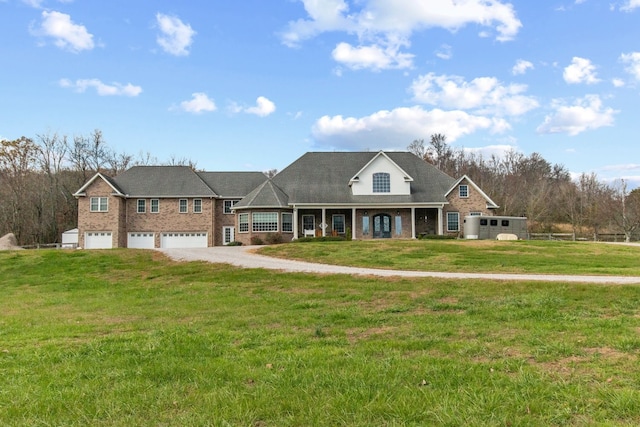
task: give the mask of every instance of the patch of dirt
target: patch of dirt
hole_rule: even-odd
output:
[[[384,335],[388,335],[394,333],[398,328],[394,326],[381,326],[383,327],[367,328],[369,329],[354,328],[346,330],[346,334],[348,341],[352,344],[364,339],[374,336]]]

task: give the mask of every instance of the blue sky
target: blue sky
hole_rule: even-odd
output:
[[[428,140],[432,133],[444,133],[453,147],[476,151],[486,156],[513,149],[528,155],[536,151],[552,163],[563,164],[571,173],[595,173],[603,181],[625,178],[632,188],[640,184],[640,0],[513,0],[244,0],[145,1],[135,0],[0,0],[0,59],[0,138],[10,139],[52,132],[74,136],[100,129],[112,150],[131,154],[150,153],[162,161],[172,157],[192,159],[205,170],[280,170],[307,151],[405,150],[414,139]]]

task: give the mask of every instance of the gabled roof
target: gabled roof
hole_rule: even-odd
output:
[[[385,152],[379,151],[376,155],[353,176],[349,182],[350,185],[355,181],[359,180],[359,176],[379,157],[384,157],[392,164],[393,164],[404,177],[405,181],[413,181],[413,178],[408,174],[399,166],[392,160],[389,157]]]
[[[263,207],[268,208],[284,208],[288,207],[288,197],[286,193],[269,179],[263,183],[240,201],[234,205],[234,209],[255,208],[259,208]]]
[[[381,153],[375,152],[308,152],[276,175],[272,180],[287,196],[290,205],[311,204],[340,204],[411,203],[448,203],[445,194],[456,180],[445,174],[432,165],[409,152],[384,152],[386,156],[411,178],[411,195],[353,195],[348,183],[367,165]]]
[[[197,172],[198,176],[219,196],[225,198],[240,198],[244,197],[250,192],[263,183],[268,179],[264,173],[260,172]]]
[[[101,179],[107,183],[113,190],[115,194],[120,196],[124,196],[124,194],[117,184],[112,178],[102,174],[102,173],[98,172],[90,179],[78,190],[73,194],[76,197],[83,196],[86,189],[94,183],[96,179]]]
[[[473,182],[467,175],[463,175],[462,177],[458,179],[446,193],[446,197],[459,186],[462,182],[466,180],[476,191],[478,191],[487,202],[487,209],[497,209],[500,207],[496,203]]]
[[[127,197],[215,197],[216,193],[189,167],[185,166],[135,166],[120,174],[113,179],[122,190]]]

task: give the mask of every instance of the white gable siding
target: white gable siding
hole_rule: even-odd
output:
[[[358,180],[353,182],[352,187],[352,194],[357,195],[410,195],[410,182],[405,181],[405,174],[399,169],[397,165],[384,156],[378,156],[365,168],[358,175]],[[373,174],[379,172],[390,173],[390,193],[373,193]]]

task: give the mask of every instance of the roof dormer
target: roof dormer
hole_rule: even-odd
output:
[[[410,195],[410,184],[414,179],[392,160],[381,150],[362,168],[350,179],[349,184],[354,195],[375,195],[379,196],[388,195]]]

